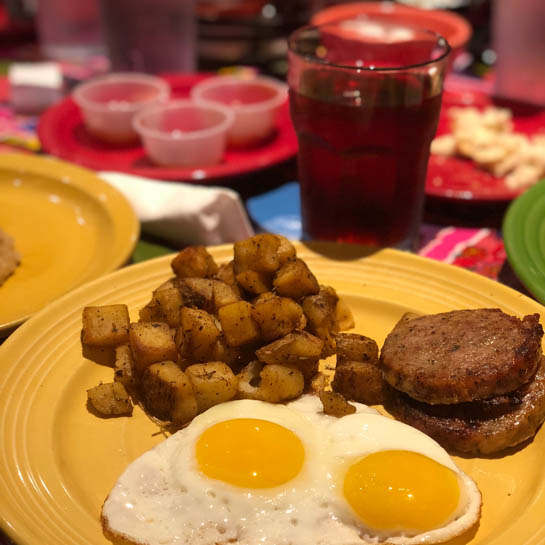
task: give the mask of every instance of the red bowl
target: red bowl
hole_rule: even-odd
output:
[[[377,15],[388,18],[397,23],[408,24],[433,31],[444,37],[448,42],[452,51],[450,59],[450,65],[459,54],[463,52],[472,34],[472,27],[466,19],[452,12],[437,10],[427,10],[411,7],[388,1],[380,1],[376,2],[356,2],[334,5],[316,13],[311,19],[310,24],[319,25],[338,19],[352,17],[360,15]]]

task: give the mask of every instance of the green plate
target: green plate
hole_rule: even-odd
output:
[[[527,288],[540,302],[545,303],[545,179],[529,189],[511,203],[503,220],[503,233],[505,248],[509,262],[518,277]]]

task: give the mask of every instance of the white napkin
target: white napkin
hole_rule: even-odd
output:
[[[239,196],[235,191],[225,188],[195,185],[183,183],[151,180],[147,178],[115,172],[99,172],[99,176],[118,189],[131,203],[140,221],[143,232],[160,238],[179,247],[186,245],[215,245],[245,239],[254,234],[246,212]]]

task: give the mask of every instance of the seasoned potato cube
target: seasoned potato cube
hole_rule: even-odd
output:
[[[309,384],[311,380],[315,377],[318,372],[319,363],[319,359],[315,358],[308,358],[304,359],[299,359],[291,365],[292,365],[301,371],[305,380],[305,384]]]
[[[165,317],[161,307],[155,297],[152,297],[151,301],[139,310],[139,322],[158,322],[165,321]]]
[[[213,280],[213,303],[215,313],[222,307],[232,303],[239,302],[241,299],[240,295],[229,285],[224,282],[217,280]]]
[[[293,331],[300,323],[303,311],[300,305],[291,299],[272,295],[260,299],[254,303],[252,310],[252,316],[259,326],[263,340],[268,342],[279,338]]]
[[[319,394],[319,396],[323,406],[323,410],[324,414],[339,417],[355,413],[356,411],[356,407],[348,403],[341,393],[322,390]]]
[[[331,331],[335,323],[335,311],[337,303],[339,299],[334,289],[328,286],[320,286],[318,294],[304,297],[302,301],[302,308],[308,320],[308,328],[322,338],[327,337]]]
[[[272,287],[272,277],[270,273],[261,272],[250,270],[239,272],[236,276],[237,283],[245,290],[254,294],[258,294],[270,291]]]
[[[303,376],[298,369],[288,366],[272,364],[263,366],[262,363],[254,361],[247,365],[238,376],[239,378],[238,397],[245,399],[255,399],[275,403],[299,397],[303,391],[304,385],[304,381]]]
[[[335,323],[333,331],[337,333],[338,332],[345,331],[351,329],[355,327],[355,321],[352,312],[345,301],[341,297],[336,304],[335,313]]]
[[[183,305],[182,296],[179,290],[173,286],[155,291],[154,296],[162,316],[161,320],[167,323],[171,328],[175,328],[180,325],[181,317],[181,309]]]
[[[111,383],[103,383],[87,390],[88,400],[89,404],[99,413],[104,416],[131,415],[133,408],[132,403],[122,383],[117,382]]]
[[[276,273],[273,284],[278,295],[299,299],[305,296],[319,293],[319,285],[317,279],[309,269],[306,263],[297,257],[296,259],[286,262]]]
[[[213,406],[230,400],[234,398],[237,392],[238,380],[229,366],[222,362],[208,362],[189,366],[185,371],[191,381],[197,402],[199,413]]]
[[[277,251],[280,263],[282,265],[288,261],[293,260],[296,256],[296,251],[294,245],[285,237],[281,235],[275,235],[279,240],[279,246]]]
[[[144,405],[147,411],[158,419],[171,422],[176,426],[180,426],[190,421],[198,412],[197,403],[190,378],[172,361],[164,361],[150,365],[142,375],[141,384],[141,392]]]
[[[240,346],[258,340],[260,336],[259,327],[252,317],[252,306],[249,302],[243,301],[224,306],[219,309],[218,314],[224,336],[226,341],[229,346]]]
[[[337,363],[332,384],[333,391],[343,394],[345,398],[367,404],[379,404],[384,402],[385,396],[385,388],[381,370],[379,366],[378,353],[378,347],[375,341],[363,335],[342,333],[337,336]]]
[[[135,364],[135,369],[137,373],[143,372],[150,364],[162,361],[169,360],[175,361],[178,355],[178,351],[168,324],[161,322],[137,322],[130,324],[129,334],[131,349]]]
[[[171,263],[172,269],[176,275],[181,278],[188,277],[199,277],[201,278],[210,277],[217,273],[218,268],[214,260],[204,246],[189,246],[180,251],[174,258]]]
[[[216,325],[213,316],[203,310],[183,307],[181,313],[181,330],[183,333],[183,343],[178,345],[182,356],[195,362],[210,361],[214,354],[214,351],[217,340],[221,337],[221,333]]]
[[[177,286],[180,291],[184,306],[193,308],[197,308],[205,310],[208,312],[213,312],[214,308],[213,301],[213,284],[212,280],[203,278],[184,278],[177,281]]]
[[[121,382],[129,391],[135,389],[136,385],[136,379],[134,369],[135,364],[129,344],[125,344],[115,347],[114,380],[117,382]]]
[[[337,335],[337,362],[353,361],[366,362],[370,362],[378,367],[379,353],[378,344],[372,339],[362,335],[351,333],[341,333]]]
[[[82,342],[82,353],[83,357],[92,361],[98,364],[108,366],[113,366],[115,362],[115,346],[95,346],[87,344]]]
[[[282,364],[297,363],[298,360],[305,359],[318,359],[322,353],[323,341],[305,331],[295,330],[294,331],[275,341],[256,350],[256,355],[260,361],[270,364]]]
[[[280,239],[276,236],[272,234],[260,234],[242,241],[235,242],[233,247],[234,251],[234,269],[238,279],[238,273],[250,270],[259,272],[270,273],[276,271],[280,266],[280,261],[278,251],[280,244]]]
[[[82,341],[88,345],[101,346],[114,346],[128,342],[128,332],[130,320],[127,306],[123,304],[114,304],[116,305],[92,306],[88,306],[83,309],[82,318],[83,325],[82,332]]]
[[[234,269],[234,261],[230,261],[229,263],[220,265],[216,274],[214,278],[225,283],[233,288],[233,289],[237,295],[241,296],[241,291],[236,281]]]

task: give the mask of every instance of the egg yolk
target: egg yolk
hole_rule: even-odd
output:
[[[363,522],[374,529],[416,531],[426,531],[442,526],[451,518],[458,506],[460,495],[460,490],[457,476],[455,472],[422,454],[399,450],[390,450],[372,453],[359,460],[348,468],[344,481],[344,496]]]
[[[305,453],[302,442],[292,431],[276,423],[259,419],[241,418],[220,422],[203,431],[196,444],[196,456],[200,471],[211,478],[220,480],[236,486],[256,489],[276,487],[293,479],[303,467]]]

